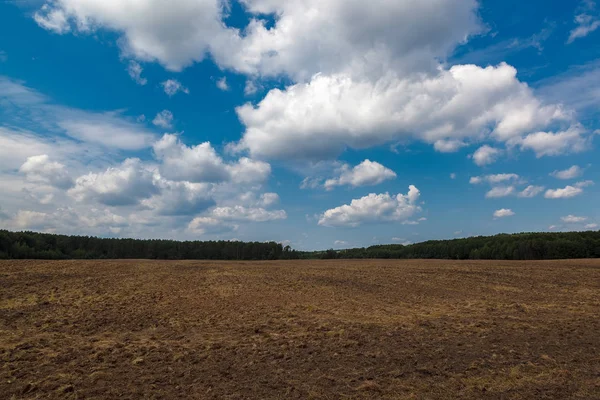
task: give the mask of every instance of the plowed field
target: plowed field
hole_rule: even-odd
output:
[[[543,262],[387,260],[246,262],[111,260],[103,261],[0,261],[0,399],[181,399],[483,399],[600,399],[600,260],[576,260]]]

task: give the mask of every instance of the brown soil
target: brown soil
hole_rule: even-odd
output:
[[[160,261],[133,260],[129,261],[0,261],[0,398],[122,399],[337,399],[348,398],[371,399],[600,399],[600,260],[537,262],[390,261],[386,260],[259,262]]]

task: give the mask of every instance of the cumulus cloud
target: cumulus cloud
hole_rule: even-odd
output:
[[[377,0],[369,4],[356,0],[293,0],[282,2],[259,0],[245,0],[241,3],[251,20],[243,32],[226,24],[227,3],[216,0],[184,0],[167,6],[158,0],[140,2],[124,1],[113,4],[98,0],[50,0],[34,16],[42,27],[61,33],[71,30],[87,33],[106,28],[119,33],[123,55],[146,61],[156,60],[170,69],[178,70],[210,54],[220,67],[243,73],[249,77],[246,93],[254,93],[257,79],[285,75],[294,83],[283,89],[272,89],[259,104],[247,104],[238,108],[237,112],[246,129],[237,149],[247,149],[253,157],[320,159],[332,158],[347,148],[364,148],[399,140],[419,140],[433,145],[437,151],[450,152],[485,138],[500,142],[523,143],[523,148],[533,148],[540,155],[577,150],[579,143],[561,132],[545,132],[569,143],[550,150],[537,148],[542,138],[528,135],[561,121],[566,125],[573,123],[573,116],[559,105],[542,103],[526,84],[518,80],[516,69],[504,63],[495,66],[457,65],[447,68],[444,61],[457,45],[484,30],[478,16],[478,2],[474,0],[437,0],[434,6],[426,2]],[[483,165],[499,155],[480,151],[473,160]],[[176,80],[163,83],[170,96],[183,88]]]
[[[493,215],[495,219],[508,217],[513,216],[516,214],[510,209],[498,209],[500,210],[496,210]]]
[[[183,180],[193,182],[217,182],[227,180],[229,175],[224,162],[208,141],[192,147],[189,147],[182,143],[177,135],[173,134],[165,134],[162,138],[153,145],[155,157],[162,162],[161,167],[161,174],[168,179],[177,180]]]
[[[562,222],[573,224],[574,223],[579,223],[583,222],[587,220],[587,217],[576,216],[572,215],[570,215],[561,217]]]
[[[550,199],[569,198],[577,196],[583,193],[583,189],[579,187],[575,187],[568,184],[565,188],[551,189],[547,190],[544,197]]]
[[[158,192],[151,197],[141,200],[141,207],[155,211],[158,215],[167,216],[178,216],[195,215],[205,211],[215,205],[214,194],[212,185],[204,183],[177,182],[159,178],[153,180]]]
[[[486,198],[496,198],[505,197],[511,195],[515,192],[515,187],[513,186],[497,186],[499,187],[494,187],[489,191],[486,194]]]
[[[69,175],[64,165],[60,163],[51,161],[48,155],[44,154],[35,156],[28,157],[26,162],[20,167],[19,171],[26,175],[27,180],[34,182],[48,184],[48,185],[63,189],[67,189],[73,185],[73,180]]]
[[[344,205],[325,211],[319,218],[318,224],[323,226],[338,227],[348,226],[349,227],[355,227],[365,223],[369,223],[399,221],[406,221],[422,209],[417,203],[420,196],[420,191],[413,185],[409,185],[409,191],[406,195],[400,194],[394,197],[390,196],[389,193],[377,194],[372,193],[359,199],[355,199],[348,205]]]
[[[542,192],[545,188],[542,186],[528,185],[525,189],[518,193],[518,197],[527,198],[532,198],[536,196]]]
[[[472,157],[474,162],[479,166],[484,166],[496,162],[498,158],[501,153],[501,150],[492,147],[488,145],[483,145],[473,153]]]
[[[520,143],[521,149],[526,150],[526,149],[533,150],[538,158],[545,156],[554,156],[569,153],[578,153],[586,150],[588,144],[590,139],[584,136],[585,130],[579,125],[570,127],[567,131],[554,132],[541,132],[531,133],[522,139],[515,141]]]
[[[439,152],[444,153],[450,153],[457,152],[461,148],[467,145],[464,141],[460,140],[438,140],[434,142],[434,149]]]
[[[240,225],[231,224],[227,224],[220,220],[216,218],[210,217],[196,217],[188,224],[187,228],[188,232],[199,235],[212,234],[223,233],[237,230]]]
[[[43,28],[62,34],[73,31],[85,34],[90,34],[101,28],[112,30],[121,34],[119,42],[123,55],[146,61],[158,61],[170,70],[178,71],[196,61],[202,61],[210,47],[231,49],[230,38],[235,39],[235,31],[224,26],[222,19],[225,12],[225,3],[219,0],[181,0],[174,3],[166,3],[160,0],[138,1],[129,0],[109,2],[102,0],[53,0],[46,3],[34,16],[35,21]]]
[[[137,62],[133,60],[131,60],[128,65],[128,66],[127,70],[129,75],[137,84],[142,85],[142,86],[147,84],[147,79],[142,77],[141,75],[143,71],[143,69],[141,65]]]
[[[235,163],[227,164],[217,153],[209,142],[190,147],[181,142],[178,136],[173,134],[166,134],[153,145],[154,153],[157,159],[161,161],[161,174],[168,179],[175,180],[183,180],[193,182],[219,182],[231,180],[239,183],[256,182],[263,182],[270,174],[272,167],[267,163],[243,157]]]
[[[343,74],[314,76],[310,82],[292,85],[284,90],[272,89],[258,105],[248,104],[237,108],[238,115],[246,127],[240,146],[257,156],[279,158],[304,158],[321,159],[333,157],[347,147],[360,149],[404,138],[413,138],[432,143],[442,140],[457,140],[480,137],[490,124],[495,126],[490,135],[499,140],[507,141],[526,133],[537,126],[543,126],[553,121],[570,118],[559,106],[541,104],[526,85],[516,80],[516,69],[505,64],[481,68],[473,65],[459,65],[425,80],[413,77],[400,77],[391,72],[379,78],[375,83],[364,79],[359,80]],[[486,144],[474,153],[473,158],[478,165],[486,165],[495,162],[501,151]]]
[[[265,222],[286,219],[288,214],[283,210],[270,210],[260,207],[247,207],[238,205],[230,207],[216,207],[204,215],[194,218],[187,227],[188,231],[201,235],[211,233],[222,233],[237,230],[240,222]]]
[[[565,180],[577,178],[583,174],[583,169],[581,168],[577,165],[574,165],[569,168],[565,170],[556,170],[550,174],[552,176],[556,178]]]
[[[233,182],[242,183],[260,183],[265,181],[271,173],[271,167],[268,163],[261,161],[251,159],[246,157],[242,157],[235,163],[226,165],[227,170],[230,175]]]
[[[592,224],[587,224],[583,227],[586,229],[594,229],[598,228],[598,224],[594,223],[590,223]]]
[[[168,80],[161,83],[161,84],[165,93],[170,97],[171,97],[180,92],[187,94],[189,94],[189,90],[185,87],[178,81],[174,79],[170,79]]]
[[[172,127],[173,115],[171,111],[167,110],[163,110],[156,115],[152,122],[155,126],[158,126],[166,129],[170,129]]]
[[[131,158],[126,160],[120,165],[116,167],[110,167],[106,171],[98,173],[90,173],[82,176],[76,179],[74,187],[68,191],[69,195],[80,202],[85,201],[95,201],[102,204],[110,206],[121,206],[138,204],[140,200],[150,197],[158,192],[158,188],[154,185],[153,178],[153,172],[146,167],[139,159]]]
[[[355,187],[364,186],[370,186],[380,184],[386,180],[396,178],[396,173],[390,169],[385,167],[379,163],[366,159],[358,165],[352,168],[345,164],[340,168],[340,173],[339,177],[326,180],[324,186],[327,190],[331,190],[336,186],[340,186],[347,185]]]

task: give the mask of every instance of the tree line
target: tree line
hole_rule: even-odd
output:
[[[600,257],[600,231],[541,233],[501,234],[493,236],[482,236],[460,239],[428,241],[410,245],[380,245],[363,248],[306,252],[297,251],[276,242],[144,240],[61,235],[30,232],[13,232],[0,229],[0,259],[167,259],[250,260],[302,259],[343,259],[366,258],[401,259],[461,259],[533,260]]]
[[[348,259],[357,258],[412,259],[460,259],[529,260],[562,259],[575,258],[600,258],[600,231],[587,231],[584,232],[526,233],[471,237],[461,239],[428,241],[410,245],[380,245],[363,248],[358,248],[336,251],[332,249],[326,251],[307,253],[301,255],[306,258],[334,259],[339,258]]]
[[[270,260],[299,258],[299,253],[287,246],[274,242],[209,241],[188,241],[103,238],[84,236],[71,236],[29,232],[12,232],[5,230],[0,230],[0,259],[143,259],[167,259],[171,260],[188,259],[233,260]]]

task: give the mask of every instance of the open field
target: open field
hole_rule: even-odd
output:
[[[378,398],[392,399],[600,399],[600,260],[578,260],[545,262],[392,260],[235,262],[118,260],[114,261],[0,261],[0,399],[42,398],[73,399],[93,398],[304,399]]]

